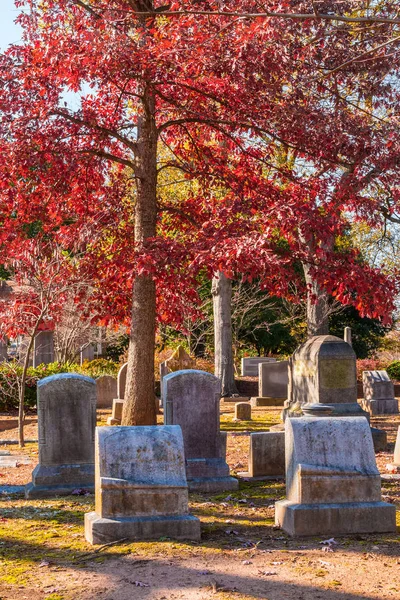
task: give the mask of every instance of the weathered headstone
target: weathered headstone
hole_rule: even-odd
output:
[[[263,363],[259,364],[259,397],[263,397],[282,398],[287,399],[288,395],[288,369],[289,361],[275,361],[277,362]]]
[[[195,366],[195,360],[186,352],[182,346],[178,346],[178,347],[169,358],[160,364],[160,384],[161,406],[163,406],[163,378],[169,373],[189,369],[193,369]]]
[[[251,477],[262,477],[266,476],[275,477],[284,477],[285,473],[285,435],[283,431],[281,432],[255,432],[250,435],[250,443],[248,465],[248,475]]]
[[[82,347],[80,351],[80,365],[82,365],[85,361],[89,361],[89,362],[94,360],[94,348],[93,344],[90,343]]]
[[[302,416],[302,405],[307,404],[313,404],[317,403],[332,406],[333,416],[370,416],[362,410],[357,400],[356,357],[352,347],[342,339],[329,335],[312,337],[295,351],[289,362],[289,394],[284,406],[283,416]]]
[[[372,415],[385,414],[398,414],[399,411],[398,402],[394,395],[394,386],[385,370],[376,370],[372,371],[363,371],[363,399],[360,401],[361,407]]]
[[[32,482],[26,486],[26,497],[31,498],[70,494],[74,489],[81,488],[91,490],[94,486],[94,435],[96,420],[96,382],[88,377],[72,373],[64,373],[39,380],[37,385],[38,404],[39,463],[32,473]]]
[[[117,398],[114,398],[112,404],[112,415],[107,420],[107,425],[118,425],[121,423],[123,407],[123,403],[125,395],[126,384],[128,363],[124,363],[120,369],[117,376]]]
[[[105,375],[100,377],[96,381],[97,403],[97,408],[110,408],[117,393],[117,382],[116,378],[109,375]]]
[[[234,421],[240,421],[242,420],[246,421],[251,420],[251,407],[250,403],[246,402],[239,402],[235,404],[235,408]]]
[[[329,536],[364,533],[392,532],[396,531],[396,510],[394,505],[382,502],[381,493],[381,479],[376,464],[372,438],[368,422],[364,417],[332,418],[307,417],[287,419],[285,425],[286,483],[287,500],[275,503],[275,522],[292,536],[323,535]]]
[[[183,435],[186,461],[186,473],[190,490],[195,490],[209,492],[238,489],[238,481],[229,475],[229,468],[221,453],[221,438],[219,422],[220,380],[212,374],[196,370],[184,370],[166,375],[163,382],[163,393],[165,409],[164,422],[168,425],[181,425]]]
[[[85,537],[91,544],[102,544],[124,539],[158,539],[162,537],[196,540],[200,539],[200,521],[189,513],[188,504],[188,490],[185,472],[185,465],[182,432],[178,426],[137,427],[97,427],[96,432],[96,471],[95,512],[85,514]]]
[[[276,362],[276,359],[272,358],[264,357],[245,357],[241,359],[241,375],[244,376],[254,377],[258,377],[259,373],[259,365],[265,363],[269,363]]]
[[[41,364],[49,364],[54,362],[54,331],[40,331],[35,337],[34,341],[33,362],[33,367],[35,368]]]

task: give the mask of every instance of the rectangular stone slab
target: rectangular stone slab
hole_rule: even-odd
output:
[[[248,467],[248,472],[250,477],[268,476],[284,476],[285,472],[285,434],[283,430],[282,432],[268,432],[252,433],[250,436],[250,443]]]
[[[275,524],[280,527],[291,536],[332,536],[368,533],[396,532],[396,509],[394,505],[383,502],[375,502],[328,504],[311,505],[294,503],[289,501],[280,501],[275,504]]]

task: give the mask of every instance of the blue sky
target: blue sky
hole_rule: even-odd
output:
[[[19,27],[13,23],[20,11],[15,8],[14,4],[14,0],[0,0],[0,50],[4,50],[10,43],[14,43],[19,41],[21,37],[21,32]]]

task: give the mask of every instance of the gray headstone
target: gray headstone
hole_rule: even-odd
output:
[[[278,362],[263,363],[259,364],[259,397],[265,397],[282,398],[287,399],[288,395],[288,369],[289,361],[276,361]]]
[[[163,382],[163,393],[165,410],[164,421],[166,425],[180,425],[182,429],[185,451],[187,476],[189,489],[210,492],[237,489],[238,485],[237,480],[229,476],[229,468],[226,462],[221,458],[220,419],[219,409],[220,397],[220,380],[212,374],[196,370],[183,370],[165,375]]]
[[[35,368],[41,364],[49,364],[54,362],[54,331],[40,331],[35,337],[34,341],[33,362],[33,367]]]
[[[109,375],[105,375],[100,377],[96,380],[97,402],[97,408],[110,408],[117,394],[117,382],[116,378]]]
[[[97,427],[96,432],[96,469],[95,512],[85,514],[85,537],[92,544],[102,544],[121,539],[158,539],[162,537],[196,540],[200,538],[200,524],[198,519],[189,515],[187,486],[182,433],[179,427],[175,426],[136,427]]]
[[[333,416],[369,416],[362,409],[357,400],[356,357],[352,347],[341,339],[334,336],[326,335],[312,337],[295,351],[289,362],[289,378],[288,399],[284,406],[283,416],[302,416],[302,405],[307,404],[313,404],[317,403],[332,406]]]
[[[399,411],[398,402],[394,395],[394,386],[385,370],[376,370],[372,371],[363,371],[363,400],[360,402],[363,408],[372,415],[385,414],[398,414]]]
[[[80,364],[82,365],[84,361],[90,361],[94,360],[94,347],[91,343],[81,348],[80,353]]]
[[[94,489],[94,435],[96,420],[96,382],[88,377],[71,373],[67,373],[44,378],[38,382],[38,424],[39,446],[39,463],[32,473],[32,481],[25,489],[27,498],[70,494],[75,488]]]
[[[258,377],[259,372],[258,370],[260,364],[267,363],[276,362],[276,359],[272,358],[264,357],[245,357],[241,359],[241,376]]]
[[[235,404],[235,411],[234,420],[237,421],[243,420],[246,421],[251,420],[251,404],[247,402],[239,402]]]
[[[248,473],[250,477],[274,476],[280,477],[284,477],[285,473],[285,433],[283,432],[258,432],[250,434],[250,445]]]
[[[380,476],[376,464],[372,438],[368,422],[364,417],[332,418],[309,417],[302,419],[287,419],[285,425],[286,482],[287,500],[276,503],[276,523],[291,535],[332,535],[396,531],[395,506],[382,502]]]
[[[125,398],[126,383],[127,379],[127,375],[128,363],[124,363],[120,369],[118,373],[117,380],[117,398],[121,400]]]

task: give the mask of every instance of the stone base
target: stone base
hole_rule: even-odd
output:
[[[234,491],[239,489],[239,483],[237,479],[233,477],[228,476],[224,477],[195,478],[187,480],[189,491],[192,492],[217,493],[227,491]]]
[[[252,407],[269,406],[276,406],[280,407],[284,405],[286,398],[263,397],[259,396],[257,397],[251,397],[250,402]]]
[[[241,479],[245,479],[246,481],[253,482],[275,480],[282,480],[286,479],[284,474],[280,475],[271,475],[255,476],[251,476],[251,475],[248,471],[246,472],[238,472],[236,475]]]
[[[394,505],[383,502],[373,502],[330,504],[299,504],[285,500],[275,503],[275,524],[280,527],[291,536],[327,536],[348,535],[366,533],[396,532],[396,509]]]
[[[121,518],[116,519],[102,518],[94,512],[85,513],[85,537],[88,542],[92,544],[104,544],[124,539],[131,540],[152,540],[166,537],[179,540],[200,540],[201,535],[200,530],[200,523],[199,519],[191,515],[175,516],[145,517]]]
[[[110,426],[119,425],[121,424],[121,420],[113,418],[114,417],[108,417],[107,421],[107,425]]]
[[[385,399],[377,399],[369,400],[361,399],[359,403],[360,403],[361,407],[371,415],[392,414],[399,414],[399,406],[397,398],[387,398]]]
[[[25,487],[25,494],[26,498],[37,498],[71,494],[75,489],[83,489],[94,492],[94,464],[50,465],[42,465],[38,464],[32,472],[32,482]]]
[[[228,397],[222,397],[221,399],[223,402],[230,403],[244,402],[248,402],[250,399],[249,397],[235,396],[232,396]]]
[[[357,402],[353,402],[349,403],[324,403],[325,406],[329,406],[333,409],[329,417],[358,417],[365,416],[369,422],[370,418],[370,414],[362,409],[361,405]],[[284,409],[282,412],[282,419],[284,420],[288,417],[292,418],[303,417],[304,415],[302,411],[302,405],[298,404],[290,404],[288,400],[284,404]]]

